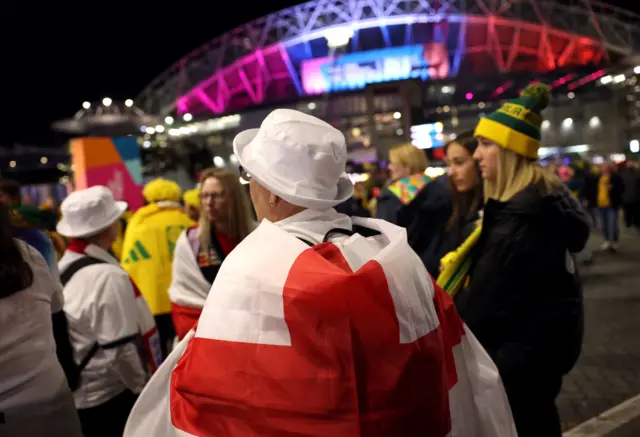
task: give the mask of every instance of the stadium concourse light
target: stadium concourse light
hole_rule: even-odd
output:
[[[335,27],[326,30],[323,34],[327,42],[328,47],[331,49],[336,49],[344,47],[348,44],[350,40],[354,35],[354,31],[352,28],[344,27]]]
[[[112,103],[112,99],[108,97],[106,97],[102,99],[102,103],[105,107],[109,107]]]
[[[128,107],[132,107],[134,103],[132,99],[128,99],[126,100],[125,101],[125,106]]]
[[[173,117],[169,116],[166,116],[164,120],[167,125],[172,125],[174,121]]]
[[[91,105],[92,104],[88,101],[84,101],[86,102],[83,102],[82,107],[87,110],[90,109]]]

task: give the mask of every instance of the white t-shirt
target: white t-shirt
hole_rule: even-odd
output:
[[[57,278],[52,278],[49,267],[44,259],[37,250],[21,241],[16,240],[23,254],[24,259],[31,267],[33,274],[33,282],[31,287],[0,300],[0,411],[13,408],[18,408],[54,399],[59,395],[63,395],[69,391],[65,376],[56,356],[56,348],[52,326],[52,313],[61,311],[63,307],[62,288]]]
[[[74,353],[74,359],[77,365],[88,355],[96,341],[100,347],[81,374],[80,387],[73,393],[76,407],[80,409],[94,407],[104,403],[128,389],[136,393],[140,393],[147,380],[147,374],[143,367],[137,347],[133,341],[140,333],[137,321],[137,308],[134,290],[128,275],[108,252],[94,245],[88,245],[85,250],[86,255],[105,261],[105,263],[90,265],[78,271],[69,281],[64,288],[64,309],[69,325],[70,340]],[[71,263],[85,255],[67,250],[59,263],[59,269],[62,273]]]

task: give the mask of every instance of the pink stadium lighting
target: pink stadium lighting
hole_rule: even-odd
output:
[[[579,87],[596,80],[600,78],[606,74],[606,69],[601,69],[582,78],[568,85],[568,90],[572,91]]]
[[[403,47],[414,44],[411,25],[424,16],[423,2],[396,0],[375,19],[363,19],[370,14],[368,2],[346,2],[339,0],[310,0],[305,3],[304,12],[297,5],[242,26],[207,43],[172,66],[150,83],[135,101],[143,109],[152,108],[156,111],[169,111],[175,109],[179,116],[185,113],[196,115],[201,112],[218,113],[243,110],[251,106],[308,96],[322,87],[313,83],[312,90],[308,88],[309,77],[302,69],[320,58],[309,53],[306,41],[325,40],[325,32],[351,22],[354,28],[379,32],[385,44],[377,44],[365,51],[383,50],[392,47],[388,26],[405,26]],[[472,14],[475,6],[486,11],[483,0],[471,0],[455,14],[458,27],[457,38],[442,36],[445,42],[436,46],[452,53],[451,76],[455,77],[464,61],[466,69],[474,73],[483,73],[485,58],[476,57],[478,46],[468,38],[470,26],[482,25],[492,41],[511,35],[511,43],[499,44],[487,53],[501,74],[531,70],[532,56],[537,63],[532,72],[540,74],[569,65],[586,65],[608,59],[608,50],[605,46],[615,46],[614,52],[632,52],[631,42],[621,45],[613,30],[603,37],[597,29],[601,17],[609,28],[611,17],[582,8],[558,7],[553,10],[566,17],[581,16],[580,20],[569,20],[569,26],[551,26],[541,18],[532,21],[528,14],[500,7],[495,17]],[[438,1],[431,5],[437,15],[446,21],[453,12],[448,2]],[[517,36],[523,30],[545,50],[532,51],[531,47]],[[586,30],[579,23],[588,21],[593,25],[598,38],[580,37]],[[515,88],[515,84],[496,89],[493,99]],[[567,86],[580,78],[563,77],[556,86]],[[475,92],[461,93],[470,104],[475,98]],[[348,84],[360,88],[364,86],[359,77]],[[236,40],[245,41],[241,51],[233,48]],[[497,18],[501,21],[500,33],[492,25]],[[352,38],[353,48],[359,46],[356,32]],[[212,69],[211,56],[216,59]]]

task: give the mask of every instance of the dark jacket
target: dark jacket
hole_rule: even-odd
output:
[[[610,174],[609,187],[609,197],[610,207],[616,209],[620,208],[623,203],[622,197],[625,190],[624,184],[622,179],[617,172],[613,172]],[[601,174],[598,178],[598,185],[600,180],[603,176]]]
[[[345,214],[352,217],[370,217],[371,215],[368,209],[365,208],[360,199],[353,197],[346,201],[336,206],[335,209],[340,213]]]
[[[589,209],[597,207],[598,183],[598,175],[597,175],[589,171],[585,172],[584,179],[584,183],[581,191],[579,194],[579,198],[584,201],[586,201],[587,207]]]
[[[471,234],[477,225],[483,205],[479,204],[474,211],[470,211],[468,214],[459,216],[449,227],[449,219],[448,219],[443,233],[437,237],[439,241],[434,243],[437,247],[436,252],[441,254],[441,258],[448,253],[455,250],[460,247]],[[446,174],[437,178],[434,183],[442,184],[450,194],[449,178]]]
[[[582,289],[571,253],[582,251],[590,232],[587,216],[575,198],[564,188],[546,195],[541,185],[531,185],[507,202],[487,201],[484,210],[482,234],[474,252],[469,286],[458,294],[455,303],[463,319],[496,363],[507,391],[520,437],[533,436],[560,436],[560,426],[554,401],[560,389],[562,378],[574,365],[580,352],[583,334],[583,314]]]
[[[441,258],[447,253],[443,250],[440,238],[445,232],[447,222],[451,213],[451,201],[447,186],[434,181],[423,175],[416,175],[395,182],[381,192],[377,205],[376,216],[406,229],[409,244],[420,257],[430,274],[437,277],[439,271]]]
[[[624,167],[618,171],[624,187],[624,191],[622,194],[622,200],[624,204],[632,204],[640,202],[640,172],[632,168]]]

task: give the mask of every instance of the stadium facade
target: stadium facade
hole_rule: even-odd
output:
[[[640,16],[615,7],[593,1],[485,0],[316,0],[286,9],[243,25],[218,37],[183,58],[148,85],[135,100],[138,107],[167,121],[160,129],[145,127],[144,147],[152,150],[173,145],[194,158],[209,150],[220,165],[230,159],[230,141],[238,130],[255,127],[273,107],[291,107],[321,116],[346,132],[353,159],[365,161],[383,157],[387,148],[402,141],[411,140],[422,148],[435,148],[452,133],[471,128],[483,112],[489,111],[503,99],[515,96],[526,85],[539,79],[553,86],[554,104],[548,111],[544,132],[546,145],[585,151],[584,146],[600,152],[621,151],[634,137],[640,97],[640,84],[636,86],[640,51]]]

